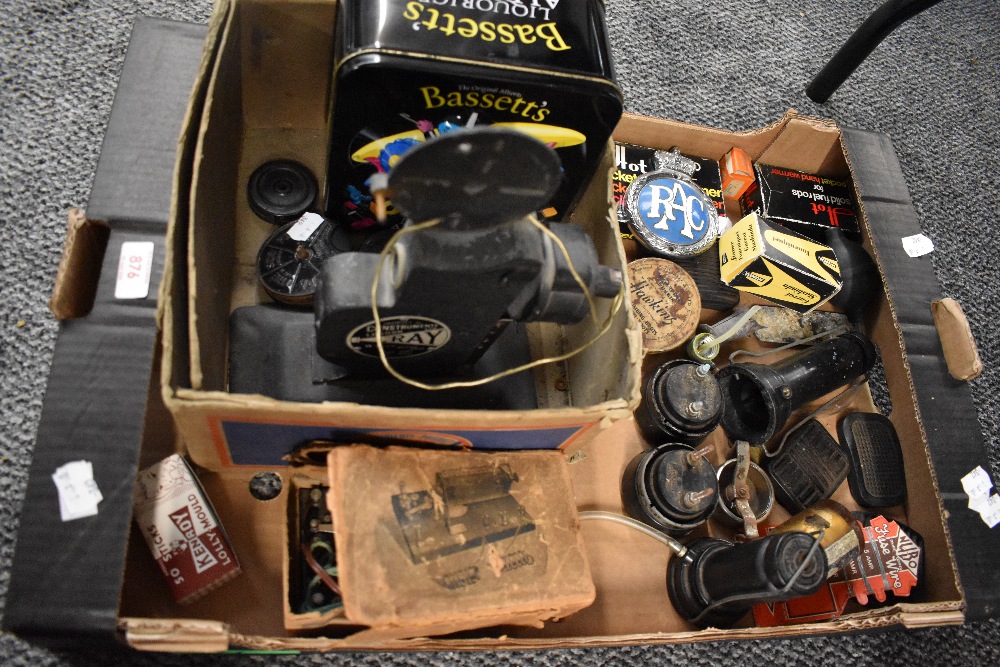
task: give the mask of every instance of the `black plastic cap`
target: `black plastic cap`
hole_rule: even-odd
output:
[[[274,225],[283,225],[296,220],[311,208],[316,200],[318,189],[316,178],[308,168],[297,162],[290,160],[275,160],[263,164],[255,170],[248,181],[247,188],[248,201],[251,209],[258,217]]]

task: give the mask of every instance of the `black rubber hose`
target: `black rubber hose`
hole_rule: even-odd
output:
[[[902,23],[941,1],[939,0],[888,0],[877,9],[863,22],[806,87],[806,93],[810,99],[818,103],[825,103],[829,98],[886,37]]]

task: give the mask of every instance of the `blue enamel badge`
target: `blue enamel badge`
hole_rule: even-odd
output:
[[[675,151],[657,153],[657,170],[637,178],[628,188],[625,199],[629,223],[638,239],[649,249],[663,256],[676,258],[697,255],[711,246],[718,236],[718,216],[713,201],[689,178],[698,164]]]

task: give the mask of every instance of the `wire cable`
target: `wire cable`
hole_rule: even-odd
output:
[[[306,544],[300,542],[301,551],[306,562],[321,581],[336,595],[341,596],[341,590],[337,581],[333,579],[330,575],[317,561]]]
[[[607,319],[596,334],[583,344],[567,353],[535,360],[481,379],[433,384],[425,383],[403,375],[392,366],[385,351],[382,333],[381,319],[377,302],[377,294],[383,267],[401,237],[439,225],[444,220],[440,218],[401,228],[392,236],[379,256],[370,293],[376,347],[381,362],[386,371],[397,380],[411,386],[425,390],[433,391],[480,386],[541,365],[564,361],[584,351],[604,336],[611,327],[624,302],[624,282],[616,295]],[[570,272],[581,288],[588,301],[591,316],[596,326],[599,322],[594,299],[582,278],[575,268],[565,245],[553,232],[532,216],[528,216],[529,220],[551,238],[563,254]]]
[[[684,557],[688,550],[679,541],[636,520],[623,515],[604,511],[593,510],[579,512],[579,520],[606,520],[630,527],[643,533],[667,546],[679,557]]]

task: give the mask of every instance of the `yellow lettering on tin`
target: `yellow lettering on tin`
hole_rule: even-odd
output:
[[[546,108],[547,102],[540,102],[504,95],[498,96],[493,93],[482,93],[475,91],[454,91],[444,92],[436,86],[424,86],[419,89],[423,98],[425,108],[429,110],[444,107],[460,108],[477,107],[484,109],[491,109],[512,114],[526,120],[541,122],[547,117],[551,110]]]
[[[536,34],[545,41],[547,48],[554,51],[559,51],[568,50],[571,48],[563,39],[558,31],[556,24],[553,22],[538,25],[536,29]]]
[[[479,30],[479,27],[477,23],[471,19],[467,18],[463,18],[458,21],[458,27],[457,31],[460,36],[467,38],[474,38],[477,34]]]
[[[530,25],[515,25],[514,28],[521,42],[528,44],[534,43],[537,39],[534,35],[534,27]]]
[[[495,24],[493,22],[485,21],[478,24],[481,34],[481,38],[485,41],[491,42],[496,40]]]
[[[418,2],[408,2],[402,16],[406,19],[414,21],[418,19],[422,10],[422,5]]]
[[[426,8],[426,12],[428,13],[430,18],[422,22],[422,25],[429,30],[434,30],[438,27],[437,23],[440,13],[438,10],[431,8]]]
[[[440,89],[432,86],[427,86],[420,89],[424,97],[425,103],[425,108],[430,109],[437,108],[443,106],[445,102],[444,98],[440,94]]]
[[[439,31],[446,36],[456,35],[466,39],[478,38],[486,42],[499,41],[505,44],[512,44],[516,42],[531,44],[541,41],[550,51],[564,51],[572,48],[561,35],[555,22],[549,22],[536,25],[526,24],[499,23],[490,21],[478,22],[470,18],[459,18],[453,13],[440,11],[413,0],[404,7],[403,18],[412,22],[415,29],[425,29],[429,31]]]
[[[497,32],[500,37],[500,42],[506,44],[511,44],[515,42],[514,28],[511,24],[501,23],[497,23]]]

